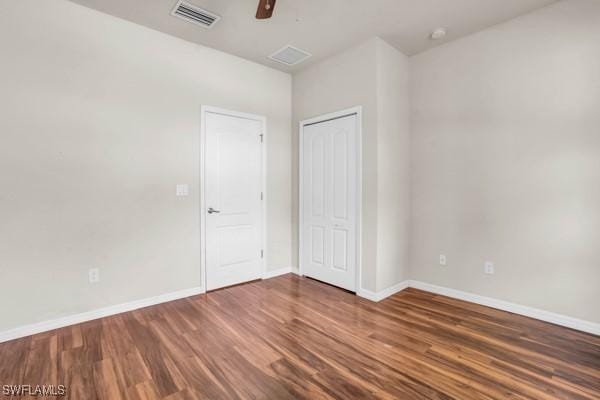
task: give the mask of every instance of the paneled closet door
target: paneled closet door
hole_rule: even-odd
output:
[[[303,274],[333,285],[352,291],[357,291],[356,277],[357,193],[357,176],[358,172],[357,157],[357,114],[350,115],[303,126],[302,132],[302,182],[301,261]]]

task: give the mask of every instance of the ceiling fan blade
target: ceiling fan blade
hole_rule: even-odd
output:
[[[256,19],[266,19],[271,18],[275,6],[276,0],[259,0],[259,3],[256,15]]]

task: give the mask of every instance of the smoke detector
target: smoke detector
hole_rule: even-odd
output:
[[[434,40],[438,40],[443,38],[446,36],[447,32],[445,28],[436,28],[430,35],[430,39]]]

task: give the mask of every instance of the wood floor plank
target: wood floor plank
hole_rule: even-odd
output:
[[[19,385],[66,385],[67,399],[164,400],[239,399],[457,399],[520,399],[525,400],[578,399],[585,400],[600,399],[600,337],[546,323],[521,316],[413,289],[407,289],[379,303],[373,303],[350,293],[310,279],[287,275],[221,290],[0,344],[0,384]]]

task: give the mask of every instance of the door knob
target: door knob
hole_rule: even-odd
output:
[[[209,208],[208,208],[207,212],[210,214],[216,213],[220,213],[220,211],[218,210],[216,210],[211,207]]]

